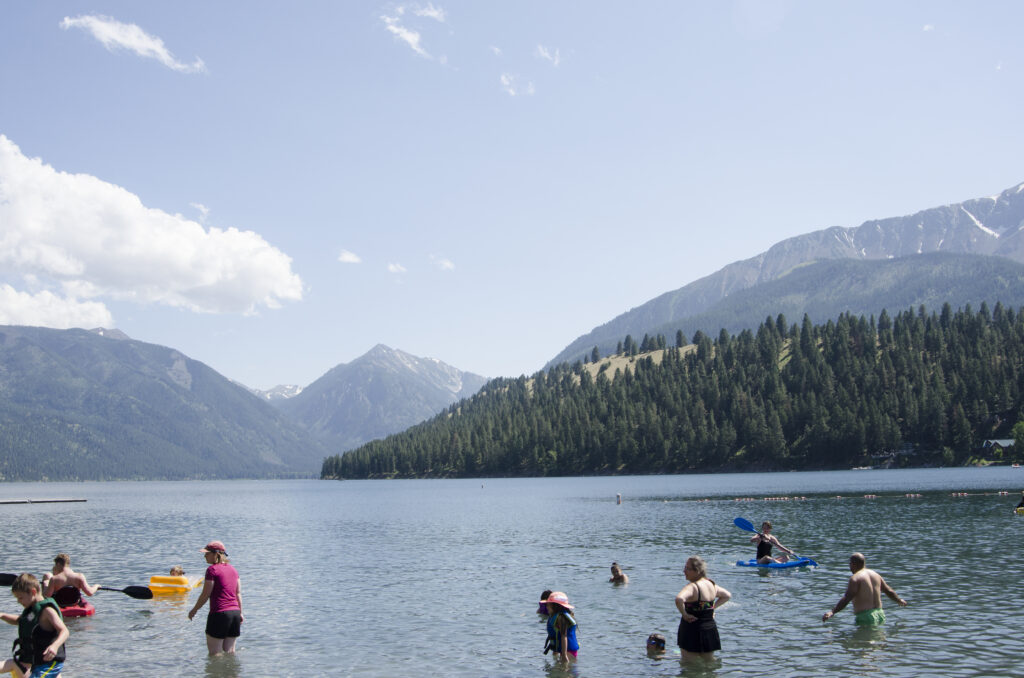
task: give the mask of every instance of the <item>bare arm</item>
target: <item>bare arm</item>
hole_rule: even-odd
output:
[[[93,596],[97,592],[99,588],[98,584],[94,586],[90,586],[87,581],[85,575],[80,575],[79,587],[85,594],[89,596]]]
[[[711,610],[715,610],[719,608],[731,599],[731,595],[729,591],[717,585],[716,584],[715,597],[716,599]]]
[[[195,615],[206,603],[211,596],[214,585],[213,580],[205,579],[203,589],[199,597],[193,607],[188,613],[188,617],[191,621]]]
[[[781,550],[785,552],[790,555],[797,555],[793,551],[786,547],[782,545],[776,537],[773,535],[769,537],[769,541],[771,542]]]
[[[891,599],[896,602],[899,606],[904,607],[908,604],[906,601],[898,596],[894,590],[885,582],[884,578],[882,578],[880,583],[881,591],[887,595]]]
[[[43,659],[46,661],[52,661],[61,647],[69,639],[69,633],[67,628],[59,615],[52,607],[46,606],[41,617],[41,623],[45,629],[49,625],[53,630],[57,631],[57,636],[52,643],[45,648],[43,652]]]
[[[859,589],[860,583],[852,576],[848,583],[847,589],[844,595],[832,609],[823,615],[822,621],[826,621],[844,608],[854,599]]]
[[[678,593],[675,599],[675,604],[683,619],[691,623],[696,617],[688,613],[685,608],[686,597],[687,589],[694,584],[689,583]]]
[[[18,625],[19,616],[14,614],[6,613],[2,613],[0,616],[0,620],[12,625]]]
[[[242,612],[242,607],[241,580],[239,579],[236,585],[236,598],[238,602],[239,608],[240,619],[244,622],[244,615]]]

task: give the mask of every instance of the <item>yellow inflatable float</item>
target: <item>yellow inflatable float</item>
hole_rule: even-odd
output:
[[[173,576],[151,576],[148,587],[152,590],[154,595],[176,595],[185,594],[201,585],[203,581],[201,577]]]

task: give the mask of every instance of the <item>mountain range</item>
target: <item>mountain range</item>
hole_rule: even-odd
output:
[[[0,480],[165,479],[311,476],[325,457],[404,430],[477,393],[487,378],[380,345],[350,363],[337,365],[311,384],[255,393],[174,349],[133,340],[117,329],[71,330],[0,326]],[[619,316],[570,344],[551,364],[588,358],[594,346],[608,356],[627,335],[674,335],[678,329],[691,338],[698,330],[710,335],[753,328],[778,313],[797,323],[805,313],[819,324],[846,312],[867,315],[916,307],[965,306],[998,301],[1009,307],[1024,307],[1024,183],[997,196],[927,210],[905,217],[872,221],[855,228],[831,228],[784,240],[756,257],[740,261]]]
[[[1024,186],[1024,182],[997,195],[924,210],[911,215],[868,221],[856,227],[831,227],[784,240],[752,258],[732,263],[712,274],[649,301],[616,317],[573,341],[549,362],[547,366],[586,359],[596,345],[602,356],[611,353],[626,335],[639,336],[687,327],[694,332],[696,316],[713,310],[715,305],[729,297],[781,278],[801,267],[818,262],[851,260],[858,261],[897,259],[934,252],[961,254],[993,255],[1024,263]],[[840,299],[836,304],[817,310],[824,315],[811,319],[821,323],[847,310]],[[766,305],[756,317],[744,327],[755,327],[766,315],[778,312]],[[716,335],[721,326],[703,323],[697,329]],[[802,316],[803,309],[796,308],[794,312]]]
[[[203,364],[169,348],[129,339],[118,331],[61,330],[0,325],[0,480],[167,479],[308,476],[318,469],[327,451],[322,444],[277,410]]]
[[[450,405],[477,392],[488,381],[486,377],[459,370],[438,360],[418,357],[383,345],[378,345],[351,363],[336,366],[293,397],[270,400],[283,412],[333,449],[347,450],[371,440],[402,431],[436,414]]]

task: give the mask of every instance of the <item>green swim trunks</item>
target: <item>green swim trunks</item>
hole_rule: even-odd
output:
[[[858,625],[871,626],[884,624],[885,620],[885,615],[882,608],[874,608],[856,613],[855,618],[855,623]]]

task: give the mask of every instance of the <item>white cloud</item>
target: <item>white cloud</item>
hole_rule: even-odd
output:
[[[204,205],[200,203],[189,203],[191,207],[195,208],[199,213],[199,219],[200,223],[205,223],[209,213],[209,209]]]
[[[537,45],[536,52],[537,56],[550,62],[556,67],[560,64],[560,51],[556,48],[552,51],[541,45]]]
[[[451,260],[444,258],[439,258],[431,257],[438,269],[444,271],[452,271],[456,268],[454,264]]]
[[[533,95],[535,91],[533,83],[529,80],[524,84],[519,76],[507,73],[503,73],[500,77],[501,84],[504,91],[511,96],[526,95]]]
[[[931,24],[925,24],[922,29],[923,32],[929,32],[934,30],[935,26]]]
[[[19,292],[6,283],[0,286],[0,325],[19,325],[42,326],[60,329],[76,328],[113,327],[112,315],[103,303],[92,301],[81,302],[76,299],[58,296],[46,290],[37,293]]]
[[[66,30],[73,27],[79,28],[89,33],[109,50],[126,49],[142,57],[155,59],[167,67],[180,72],[190,73],[207,71],[205,65],[199,57],[191,64],[178,61],[166,47],[160,38],[148,34],[140,27],[134,24],[127,24],[105,16],[84,15],[73,18],[65,17],[59,25]]]
[[[388,272],[395,274],[400,274],[406,272],[406,268],[398,263],[388,263],[387,268]]]
[[[495,56],[500,56],[502,55],[502,51],[499,47],[495,46],[490,46],[490,49]]]
[[[432,3],[429,3],[425,8],[417,7],[413,9],[413,13],[418,16],[433,19],[441,23],[444,23],[446,19],[445,11],[439,7],[434,7]]]
[[[426,58],[431,58],[430,54],[420,45],[421,37],[420,33],[414,30],[407,28],[400,23],[400,18],[404,11],[402,7],[398,9],[397,16],[390,17],[381,15],[380,19],[384,22],[386,29],[399,39],[406,43],[414,52]]]
[[[235,229],[204,228],[199,222],[143,205],[139,198],[125,189],[87,174],[61,173],[37,158],[28,158],[5,136],[0,134],[0,267],[6,274],[31,276],[43,289],[35,295],[43,299],[42,291],[61,290],[68,299],[78,303],[103,297],[146,304],[159,304],[211,313],[254,313],[259,307],[276,308],[284,301],[302,299],[302,281],[291,269],[291,259],[254,232]]]
[[[362,262],[361,258],[356,254],[347,250],[342,249],[338,257],[338,261],[342,263],[351,264],[357,264]]]

